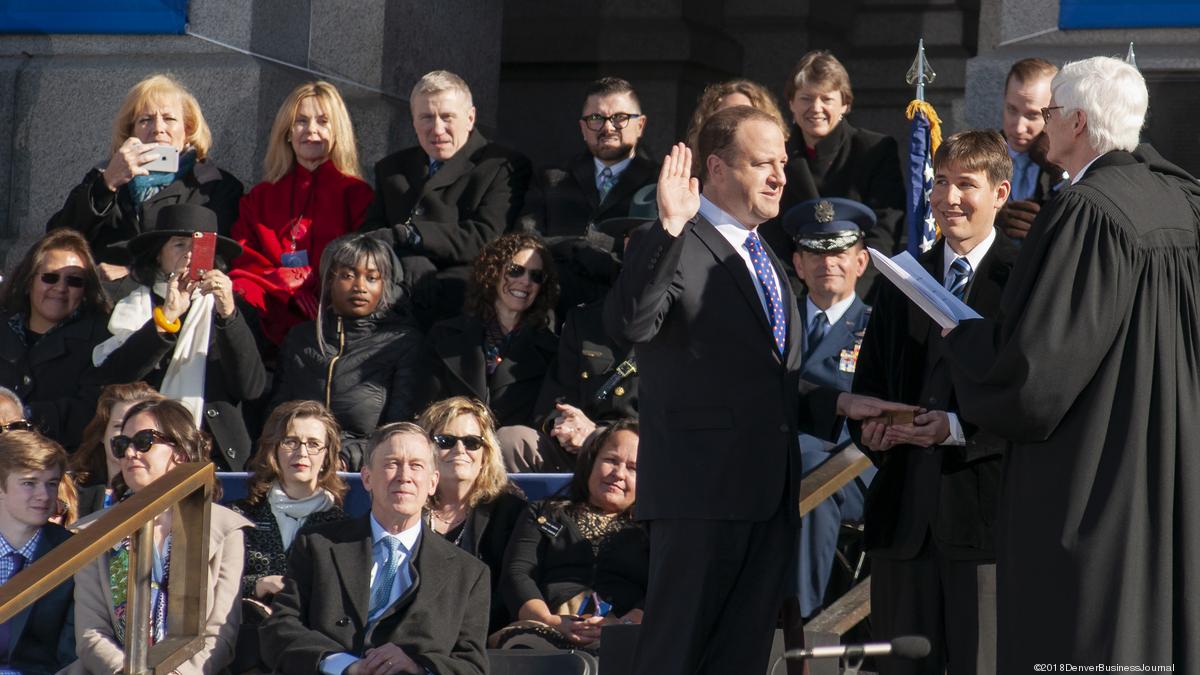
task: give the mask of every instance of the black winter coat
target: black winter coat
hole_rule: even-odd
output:
[[[344,439],[364,439],[378,426],[391,422],[409,420],[418,412],[416,396],[417,372],[422,336],[410,318],[390,311],[364,318],[345,319],[330,312],[325,313],[323,329],[324,353],[318,345],[315,321],[298,324],[289,333],[281,349],[272,406],[291,400],[316,400],[328,406],[342,427]],[[343,447],[348,470],[356,470],[359,464],[354,447]]]
[[[28,347],[21,331],[27,322],[11,313],[0,318],[0,385],[14,391],[32,412],[31,419],[44,434],[72,450],[79,445],[82,429],[94,414],[99,387],[92,364],[93,347],[110,337],[107,327],[107,317],[99,313],[81,311],[44,335],[32,347]]]
[[[257,581],[264,576],[285,575],[287,570],[287,555],[290,548],[284,546],[279,526],[268,499],[265,497],[253,505],[245,498],[230,505],[231,509],[254,523],[254,527],[244,530],[245,563],[242,576],[242,597],[255,598],[254,592]],[[306,518],[297,535],[311,527],[324,523],[345,519],[347,515],[340,506],[333,505],[328,510],[314,513]]]
[[[219,471],[243,471],[252,451],[251,441],[239,407],[242,401],[255,399],[266,391],[267,376],[254,335],[238,298],[238,310],[226,320],[213,313],[214,329],[211,334],[205,380],[203,429],[213,437],[213,459]],[[136,331],[104,361],[98,370],[103,384],[131,382],[141,380],[158,389],[161,385],[176,344],[175,336],[160,334],[153,320],[149,318],[144,326]]]
[[[130,263],[122,246],[112,250],[107,247],[125,242],[142,232],[153,229],[159,208],[175,204],[190,204],[207,207],[217,213],[218,233],[227,236],[237,218],[239,203],[245,189],[239,179],[207,160],[196,163],[191,171],[161,190],[137,208],[130,196],[128,187],[122,187],[115,193],[109,191],[103,180],[101,169],[92,169],[69,194],[64,205],[47,223],[47,230],[68,227],[83,232],[99,261],[124,265]]]

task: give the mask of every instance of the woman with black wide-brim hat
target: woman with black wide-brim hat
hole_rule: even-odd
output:
[[[256,340],[226,273],[229,261],[242,253],[239,243],[217,234],[213,269],[207,270],[195,281],[190,273],[192,245],[198,233],[217,233],[217,216],[205,207],[178,203],[160,209],[153,229],[134,237],[127,245],[132,259],[131,274],[139,286],[115,306],[108,328],[114,337],[96,347],[93,358],[107,382],[143,380],[190,409],[197,425],[214,436],[213,460],[221,470],[241,471],[251,452],[251,442],[239,409],[240,402],[261,396],[268,382]]]

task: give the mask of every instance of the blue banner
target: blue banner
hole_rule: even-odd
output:
[[[187,18],[187,0],[0,0],[0,33],[17,34],[184,34]]]
[[[1200,27],[1200,3],[1195,0],[1060,0],[1059,29],[1071,29],[1183,27]]]

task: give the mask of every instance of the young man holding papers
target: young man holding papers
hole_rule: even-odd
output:
[[[881,640],[914,633],[928,636],[935,648],[922,660],[879,660],[880,673],[995,673],[995,561],[992,530],[1000,481],[1004,440],[976,428],[956,414],[955,392],[938,347],[942,329],[890,283],[882,287],[861,348],[852,391],[923,407],[911,424],[851,423],[851,433],[879,468],[867,498],[865,538],[872,557],[872,625]],[[935,279],[985,317],[994,316],[1017,253],[1016,245],[996,232],[993,221],[1009,195],[1012,166],[1003,137],[993,131],[969,131],[952,136],[941,145],[934,159],[935,180],[930,203],[943,238],[918,262]]]

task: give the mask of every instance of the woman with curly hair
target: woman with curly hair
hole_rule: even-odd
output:
[[[551,330],[552,312],[558,297],[558,276],[545,242],[535,235],[527,233],[509,233],[488,244],[475,260],[464,314],[433,324],[426,341],[427,349],[424,400],[430,402],[453,396],[468,396],[484,402],[491,410],[499,426],[532,424],[534,407],[545,373],[556,357],[557,337]]]
[[[84,429],[79,447],[70,457],[68,469],[78,487],[78,516],[83,517],[112,505],[116,500],[112,488],[112,481],[120,472],[120,459],[112,455],[111,439],[121,433],[125,413],[136,404],[148,400],[160,400],[165,398],[152,387],[144,382],[139,382],[107,385],[101,390],[94,416]]]
[[[112,453],[120,459],[121,473],[113,479],[113,490],[121,499],[144,490],[182,463],[208,462],[211,453],[209,436],[196,427],[191,411],[174,400],[150,400],[136,404],[125,414],[121,434],[111,439]],[[122,672],[126,635],[128,565],[130,550],[128,537],[112,549],[106,551],[75,575],[75,632],[78,660],[65,671],[69,674]],[[208,565],[207,612],[201,648],[187,661],[175,667],[175,672],[185,675],[220,672],[231,663],[241,615],[238,600],[243,563],[243,529],[252,525],[248,520],[215,502],[211,507],[208,537]],[[152,645],[169,638],[167,625],[174,509],[166,510],[153,520],[153,534],[150,635]],[[98,513],[75,524],[78,529],[94,523]],[[214,501],[220,497],[220,490],[213,490]]]
[[[499,592],[499,580],[505,550],[516,522],[527,504],[521,490],[507,478],[490,410],[478,400],[457,396],[433,403],[421,413],[417,424],[427,431],[436,449],[440,477],[436,491],[430,499],[428,525],[432,530],[487,564],[491,572],[492,597],[489,633],[507,624],[510,619]]]

